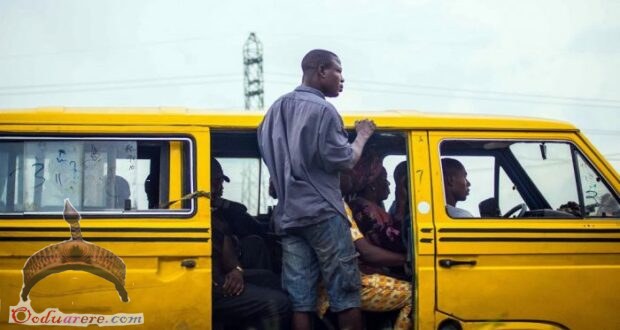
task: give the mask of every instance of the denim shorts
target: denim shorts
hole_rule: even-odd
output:
[[[301,312],[312,312],[316,310],[317,298],[317,283],[320,277],[328,293],[332,312],[337,312],[361,306],[360,293],[361,284],[357,261],[357,253],[352,241],[348,221],[341,216],[335,216],[319,223],[307,226],[287,230],[286,234],[282,239],[283,258],[282,263],[282,283],[290,298],[294,311]]]

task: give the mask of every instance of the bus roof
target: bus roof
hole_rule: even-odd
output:
[[[206,126],[216,128],[234,128],[245,129],[257,127],[265,112],[252,111],[209,110],[180,108],[154,108],[104,107],[81,108],[43,107],[26,109],[0,109],[0,125],[121,125],[134,126],[138,125],[153,126]],[[376,122],[377,126],[383,129],[439,129],[514,130],[557,131],[578,131],[576,127],[570,123],[556,120],[511,116],[484,115],[445,113],[431,113],[409,110],[389,110],[369,112],[341,112],[346,126],[351,128],[356,120],[364,118],[371,118]]]

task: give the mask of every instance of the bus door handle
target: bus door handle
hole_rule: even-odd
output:
[[[186,268],[191,269],[196,267],[196,260],[192,259],[186,259],[181,261],[181,266]]]
[[[446,259],[440,259],[439,262],[440,267],[445,268],[450,268],[454,266],[463,265],[467,265],[474,266],[478,263],[474,260],[462,261],[458,260]]]

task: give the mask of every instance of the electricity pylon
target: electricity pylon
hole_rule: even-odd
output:
[[[244,73],[244,84],[245,106],[245,110],[263,110],[264,105],[263,68],[263,49],[262,44],[258,39],[254,33],[251,32],[243,47]]]
[[[264,110],[263,63],[263,48],[255,33],[250,34],[243,47],[244,81],[245,110]],[[258,172],[255,163],[247,162],[242,171],[242,201],[252,213],[255,209],[259,214],[262,205],[266,203],[267,197],[266,189],[261,189],[262,164],[258,159]]]

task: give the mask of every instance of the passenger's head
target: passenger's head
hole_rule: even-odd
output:
[[[617,216],[620,212],[620,206],[617,200],[609,193],[605,193],[605,194],[601,196],[599,209],[596,215],[606,217],[612,217]]]
[[[454,206],[459,201],[465,201],[469,192],[470,183],[467,179],[467,173],[462,163],[455,159],[451,158],[444,158],[441,160],[444,182],[444,186],[447,204]]]
[[[224,173],[222,168],[220,164],[216,159],[212,157],[211,160],[211,194],[213,199],[221,198],[223,194],[223,181],[230,182],[230,179]]]
[[[336,97],[343,89],[344,80],[342,74],[342,70],[341,63],[337,55],[329,51],[320,49],[315,49],[307,53],[302,60],[301,64],[303,72],[303,84],[318,89],[327,97]]]
[[[406,182],[405,180],[407,176],[407,161],[401,161],[395,168],[393,174],[394,181],[396,185],[398,185]]]
[[[151,173],[147,177],[144,184],[145,193],[146,193],[148,201],[148,209],[158,208],[159,200],[159,175]]]
[[[375,179],[367,185],[363,191],[363,195],[368,199],[377,203],[384,201],[389,196],[390,192],[389,188],[390,184],[387,178],[387,172],[384,166],[379,167],[379,172]]]
[[[403,202],[407,203],[406,200],[408,196],[409,185],[408,178],[407,165],[407,161],[402,161],[395,167],[393,175],[395,184],[395,199],[398,199],[398,202]]]
[[[131,193],[129,184],[127,180],[117,174],[112,177],[108,177],[108,181],[113,177],[114,182],[114,194],[111,196],[114,196],[114,208],[121,208],[121,209],[125,208],[125,200],[129,199]],[[110,187],[112,183],[108,182],[108,187]]]
[[[380,202],[386,199],[389,195],[389,182],[387,179],[387,173],[382,164],[382,158],[372,148],[367,148],[360,159],[351,172],[351,177],[348,183],[352,192],[362,195],[366,198],[376,202]],[[341,187],[343,186],[342,177],[341,179]]]
[[[360,191],[377,177],[382,166],[382,159],[372,148],[367,146],[364,150],[360,158],[352,170],[348,172],[350,176],[351,193],[356,193]]]

